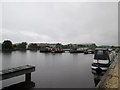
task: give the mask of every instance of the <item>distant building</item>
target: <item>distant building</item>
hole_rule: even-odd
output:
[[[44,47],[48,46],[48,43],[36,43],[38,47]]]
[[[44,43],[36,43],[38,47],[50,47],[55,48],[57,44]]]

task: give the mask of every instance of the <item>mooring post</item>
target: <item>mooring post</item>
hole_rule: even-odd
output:
[[[26,75],[25,73],[25,82],[27,82],[27,83],[31,82],[31,73],[27,73]]]

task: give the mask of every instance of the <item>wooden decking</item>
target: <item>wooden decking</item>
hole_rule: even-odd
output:
[[[0,80],[4,80],[7,79],[21,75],[25,74],[25,78],[26,76],[25,80],[26,82],[31,81],[31,72],[34,72],[35,70],[35,66],[25,65],[23,66],[21,66],[13,68],[7,69],[0,71]]]

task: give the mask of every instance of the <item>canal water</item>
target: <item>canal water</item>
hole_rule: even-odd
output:
[[[31,51],[27,51],[23,52],[19,51],[12,51],[14,52],[4,53],[0,53],[0,57],[2,57],[2,69],[4,69],[21,66],[21,65],[25,65],[27,64],[36,66],[36,71],[32,73],[32,81],[35,82],[35,88],[94,88],[95,86],[95,78],[94,74],[92,74],[91,66],[93,58],[93,54],[88,54],[84,55],[83,53],[73,54],[68,53],[70,52],[54,54],[52,53],[40,53],[39,51],[35,52]],[[24,81],[24,75],[23,75],[21,76],[20,76],[9,79],[3,81],[3,87],[5,87],[14,84]]]

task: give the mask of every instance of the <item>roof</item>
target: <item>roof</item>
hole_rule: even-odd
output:
[[[108,50],[108,48],[97,48],[94,50]]]

